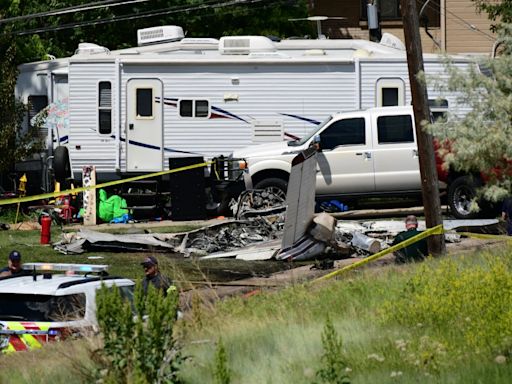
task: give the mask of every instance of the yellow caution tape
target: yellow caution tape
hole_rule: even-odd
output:
[[[348,271],[359,267],[372,261],[380,258],[390,253],[406,247],[416,242],[432,235],[440,235],[444,233],[444,229],[442,224],[439,225],[424,231],[417,235],[400,243],[390,247],[386,249],[368,257],[362,260],[325,275],[312,281],[312,283],[316,283],[336,276]]]
[[[502,235],[481,234],[477,233],[465,232],[458,232],[457,234],[468,237],[472,238],[483,239],[491,239],[508,241],[512,241],[512,236]]]
[[[58,191],[37,195],[0,200],[0,206],[10,204],[27,202],[51,198],[58,197],[58,196],[76,193],[102,188],[123,184],[129,182],[136,181],[148,178],[161,176],[163,175],[204,167],[210,165],[212,161],[205,162],[168,170],[152,173],[134,177],[93,185],[92,186],[75,188],[62,191]]]

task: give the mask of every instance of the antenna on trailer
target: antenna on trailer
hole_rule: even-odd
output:
[[[303,18],[298,18],[288,19],[288,21],[305,21],[303,20],[311,21],[315,21],[317,26],[317,39],[326,39],[325,35],[322,34],[321,27],[321,21],[327,20],[329,19],[346,20],[346,17],[342,17],[314,16],[309,16],[311,17]]]

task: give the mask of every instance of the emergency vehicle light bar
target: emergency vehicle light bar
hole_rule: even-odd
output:
[[[27,270],[50,271],[68,271],[86,273],[98,273],[107,271],[108,265],[79,264],[61,263],[25,263],[21,266],[23,270]]]

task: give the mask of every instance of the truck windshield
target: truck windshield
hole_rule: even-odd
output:
[[[333,119],[332,115],[325,120],[315,129],[310,133],[302,138],[298,140],[288,142],[288,146],[300,146],[304,144],[311,138],[315,136],[318,132],[320,130]]]
[[[85,294],[73,294],[61,296],[37,295],[15,294],[0,294],[0,320],[37,321],[45,322],[50,321],[66,321],[83,319],[85,312],[85,307],[86,301]]]

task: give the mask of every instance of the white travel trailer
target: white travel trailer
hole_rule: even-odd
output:
[[[214,157],[251,144],[302,138],[333,112],[364,109],[381,106],[407,105],[411,103],[406,55],[402,42],[386,33],[380,43],[360,40],[288,40],[274,41],[262,36],[228,36],[220,39],[204,38],[185,38],[181,27],[163,26],[138,31],[139,47],[112,51],[95,44],[81,43],[72,57],[21,65],[16,94],[25,102],[31,102],[35,112],[48,102],[56,109],[48,133],[49,151],[55,150],[53,166],[58,177],[67,177],[70,172],[79,180],[83,166],[95,164],[99,180],[111,180],[125,176],[168,169],[170,157],[197,156]],[[441,75],[445,73],[443,61],[439,56],[424,54],[426,73]],[[440,109],[445,110],[456,106],[455,97],[443,97]],[[454,64],[462,67],[470,65],[469,58],[454,58]],[[429,88],[429,98],[436,99],[439,95]]]

